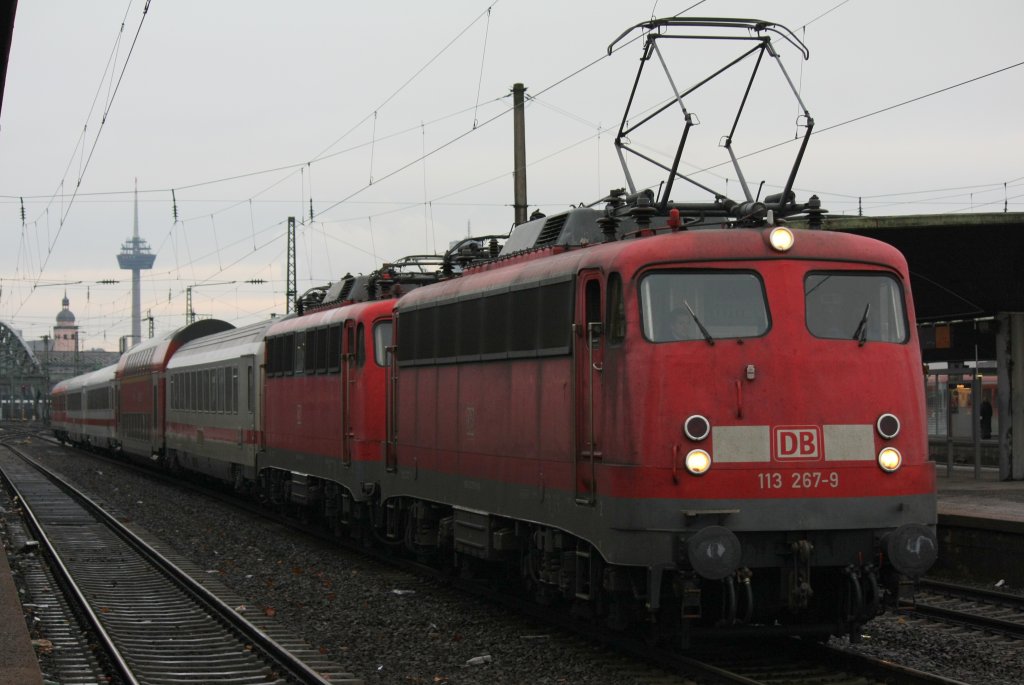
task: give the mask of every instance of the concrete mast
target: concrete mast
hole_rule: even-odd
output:
[[[147,242],[139,237],[139,221],[137,183],[137,178],[134,199],[134,223],[133,236],[122,244],[121,251],[117,256],[120,269],[132,270],[132,325],[131,346],[137,345],[141,340],[141,297],[140,272],[144,269],[151,269],[155,260],[155,256],[151,251]]]

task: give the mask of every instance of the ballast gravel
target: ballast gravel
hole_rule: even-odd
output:
[[[604,649],[427,580],[418,580],[345,549],[303,535],[198,495],[169,487],[112,463],[57,446],[42,446],[37,442],[33,450],[46,464],[129,520],[209,572],[248,601],[247,611],[261,611],[275,618],[369,684],[601,684],[640,683],[646,680],[627,679]],[[893,614],[867,623],[857,644],[833,638],[831,644],[976,685],[1018,685],[1024,672],[1024,643],[931,625]]]

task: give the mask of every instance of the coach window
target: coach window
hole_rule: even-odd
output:
[[[622,289],[622,280],[620,274],[614,272],[608,277],[607,300],[608,310],[607,314],[608,330],[608,340],[610,344],[621,343],[625,338],[626,329],[625,306]]]
[[[253,406],[254,400],[254,396],[256,393],[256,388],[253,384],[253,367],[246,365],[246,403],[249,409],[249,413],[252,414],[254,410]]]
[[[200,409],[203,411],[209,411],[210,405],[210,385],[209,370],[200,371],[202,376],[201,385],[201,394]]]
[[[230,381],[231,381],[230,367],[221,367],[222,383],[221,381],[222,390],[221,392],[222,404],[221,408],[224,413],[232,413],[232,401],[233,391]]]
[[[640,299],[644,337],[653,342],[704,341],[709,343],[725,338],[757,337],[765,334],[770,326],[763,285],[758,275],[752,272],[669,271],[646,274],[640,282]]]
[[[810,272],[805,279],[805,314],[808,331],[815,337],[829,339],[882,342],[903,343],[908,341],[908,330],[902,290],[898,281],[889,274],[879,272]]]
[[[392,342],[392,331],[393,325],[391,321],[383,321],[375,324],[373,329],[374,343],[374,355],[376,364],[380,366],[386,366],[389,362],[389,354],[387,348],[391,346]]]

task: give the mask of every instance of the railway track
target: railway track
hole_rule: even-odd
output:
[[[914,608],[908,613],[935,621],[954,624],[980,631],[1002,635],[1017,640],[1024,640],[1024,597],[1000,592],[923,579],[919,585]]]
[[[960,681],[907,669],[891,663],[798,640],[783,640],[769,644],[750,642],[730,643],[730,649],[722,650],[713,645],[698,645],[686,656],[671,648],[653,648],[646,642],[590,626],[569,615],[562,615],[545,608],[523,603],[519,597],[496,596],[488,583],[447,578],[445,582],[557,629],[545,639],[565,640],[570,651],[572,639],[558,637],[559,633],[578,636],[605,647],[601,656],[594,657],[616,682],[647,683],[662,685],[721,684],[761,685],[766,683],[798,685],[827,682],[831,685],[871,685],[884,683],[906,685],[963,685]],[[91,455],[107,462],[167,483],[175,487],[182,487],[267,517],[276,523],[337,543],[338,539],[327,532],[317,530],[303,523],[285,520],[278,514],[220,491],[99,455]],[[405,572],[422,576],[431,572],[414,563],[398,563],[392,558],[388,563]]]
[[[75,612],[87,622],[92,636],[103,646],[101,663],[111,671],[104,676],[117,682],[136,683],[204,682],[334,684],[363,682],[282,631],[272,636],[273,627],[265,621],[248,620],[86,498],[31,461],[19,450],[6,442],[0,452],[0,465],[6,485],[21,507],[33,537],[50,561],[50,568],[68,595]]]

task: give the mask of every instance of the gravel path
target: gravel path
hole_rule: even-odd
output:
[[[409,576],[345,550],[306,537],[199,496],[170,489],[123,469],[56,446],[34,448],[47,464],[90,493],[97,494],[125,518],[151,532],[197,564],[220,576],[221,581],[249,601],[248,610],[269,612],[369,684],[517,684],[641,682],[608,672],[608,657],[597,647],[428,581],[410,580]],[[1018,685],[1024,676],[1024,643],[952,630],[894,616],[885,616],[868,624],[858,645],[834,639],[832,643],[977,685]]]

